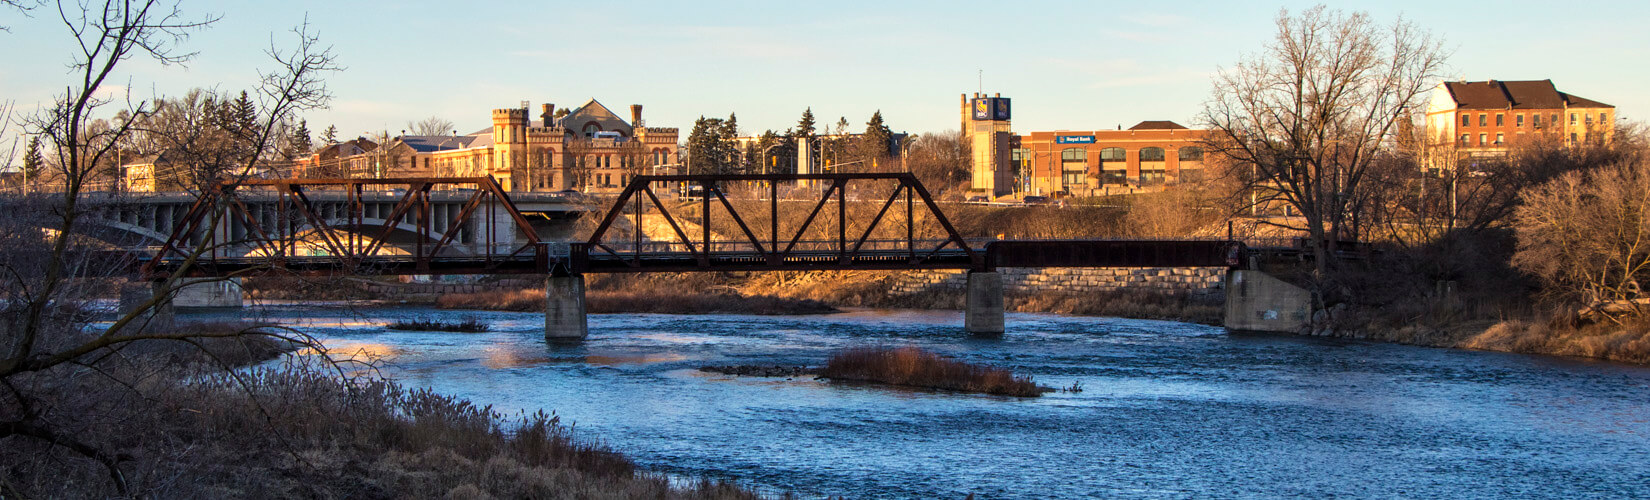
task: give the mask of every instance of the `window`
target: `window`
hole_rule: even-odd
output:
[[[1533,126],[1536,128],[1542,128],[1542,115],[1538,114],[1533,114]]]
[[[1464,146],[1469,145],[1470,138],[1470,134],[1462,134],[1460,137],[1459,145]]]
[[[1525,118],[1523,114],[1518,114],[1515,118],[1515,123],[1517,127],[1524,127],[1524,118]]]
[[[1575,113],[1571,113],[1569,116],[1569,124],[1572,126],[1576,125],[1577,120],[1576,115]]]
[[[1569,138],[1569,142],[1572,143],[1576,142],[1577,138],[1577,134],[1572,132]]]
[[[1461,126],[1465,127],[1470,125],[1470,116],[1462,113],[1461,118]]]
[[[1479,133],[1478,142],[1480,146],[1487,145],[1487,134],[1483,133]]]
[[[1158,184],[1164,182],[1166,176],[1165,155],[1165,149],[1157,147],[1148,147],[1140,149],[1140,183],[1145,184]]]
[[[1608,122],[1607,118],[1606,113],[1600,112],[1598,120],[1601,125]]]
[[[1481,113],[1478,116],[1478,126],[1482,127],[1487,125],[1487,114]]]
[[[1495,144],[1503,144],[1504,142],[1504,136],[1501,132],[1496,134],[1496,139]]]
[[[1496,126],[1501,127],[1499,126],[1504,126],[1504,114],[1497,113],[1495,117]]]
[[[1067,186],[1082,186],[1086,184],[1087,164],[1087,154],[1085,148],[1065,148],[1061,153],[1062,185]]]
[[[1197,147],[1183,147],[1178,149],[1178,160],[1182,162],[1187,162],[1202,161],[1203,157],[1203,152],[1201,148]]]
[[[1101,165],[1101,183],[1109,185],[1121,185],[1126,183],[1127,174],[1126,149],[1115,147],[1101,149],[1099,154]]]

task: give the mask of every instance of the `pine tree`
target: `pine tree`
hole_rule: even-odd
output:
[[[337,136],[337,130],[335,125],[329,125],[322,133],[321,139],[323,144],[329,146],[338,143]]]
[[[731,112],[729,118],[722,122],[718,135],[718,146],[726,173],[740,173],[749,169],[745,156],[738,146],[736,139],[739,135],[736,114]]]
[[[313,149],[313,143],[311,139],[311,133],[307,127],[307,120],[300,120],[300,122],[294,130],[290,139],[290,145],[295,157],[310,154]]]
[[[862,151],[868,165],[883,157],[888,156],[892,135],[891,131],[885,124],[879,109],[877,110],[866,124],[866,130],[861,139]]]
[[[804,112],[798,124],[793,133],[792,139],[806,137],[811,138],[815,133],[815,119],[810,106]]]
[[[30,140],[23,159],[22,171],[26,182],[31,182],[39,178],[43,165],[43,157],[40,151],[39,136],[33,136]]]
[[[255,105],[251,102],[246,91],[243,90],[238,97],[229,108],[234,128],[245,133],[251,133],[257,122],[257,113]]]
[[[726,162],[726,150],[722,136],[726,128],[722,119],[700,117],[696,120],[687,142],[687,146],[690,164],[693,174],[718,174],[727,173]]]

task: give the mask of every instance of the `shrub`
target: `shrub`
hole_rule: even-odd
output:
[[[878,382],[887,384],[1024,397],[1036,397],[1051,389],[1036,385],[1030,377],[1016,377],[1009,370],[971,364],[954,360],[914,347],[897,348],[871,347],[859,347],[845,350],[833,355],[821,371],[821,375],[830,379]]]

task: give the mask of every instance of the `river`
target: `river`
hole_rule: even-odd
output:
[[[1650,496],[1650,368],[1566,359],[1288,336],[1228,334],[1220,328],[1169,322],[1009,313],[1009,333],[999,340],[966,336],[958,312],[868,311],[805,317],[634,315],[591,315],[587,342],[547,346],[540,314],[446,311],[427,308],[287,305],[192,315],[201,318],[265,318],[305,328],[335,350],[383,357],[384,374],[412,386],[425,386],[510,412],[552,410],[584,436],[601,440],[647,469],[677,476],[735,479],[768,492],[789,491],[806,498],[832,495],[853,498],[977,498],[1202,497],[1613,498]],[[960,359],[1010,368],[1054,388],[1081,384],[1082,392],[1053,392],[1039,398],[1012,398],[775,378],[732,377],[698,372],[706,364],[820,365],[833,350],[860,345],[917,346]],[[473,316],[493,325],[489,333],[390,332],[381,325],[402,318],[456,319]]]

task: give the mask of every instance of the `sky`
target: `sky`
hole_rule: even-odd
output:
[[[926,133],[959,128],[959,94],[982,91],[1013,98],[1015,131],[1107,129],[1155,119],[1194,125],[1215,74],[1269,43],[1279,9],[1301,10],[1311,2],[1186,1],[1173,3],[1075,1],[689,2],[430,2],[411,0],[351,1],[184,1],[186,14],[220,14],[221,19],[181,44],[197,54],[186,66],[165,66],[143,59],[128,60],[107,94],[129,90],[133,99],[182,94],[195,86],[235,92],[254,86],[271,42],[288,43],[291,28],[307,20],[346,69],[326,77],[333,102],[303,115],[315,132],[334,124],[343,138],[408,129],[407,123],[435,115],[454,122],[463,134],[490,126],[490,110],[530,102],[535,116],[541,102],[567,109],[595,98],[626,118],[629,104],[643,104],[648,126],[691,128],[695,117],[737,114],[742,133],[788,129],[810,106],[821,124],[843,118],[857,131],[876,110],[895,131]],[[1451,80],[1552,79],[1561,91],[1616,105],[1620,116],[1639,121],[1650,108],[1643,82],[1650,81],[1650,2],[1453,2],[1394,0],[1338,3],[1335,8],[1367,11],[1381,24],[1404,17],[1445,40]],[[28,13],[1,12],[0,100],[30,114],[74,79],[66,67],[73,41],[51,6]]]

